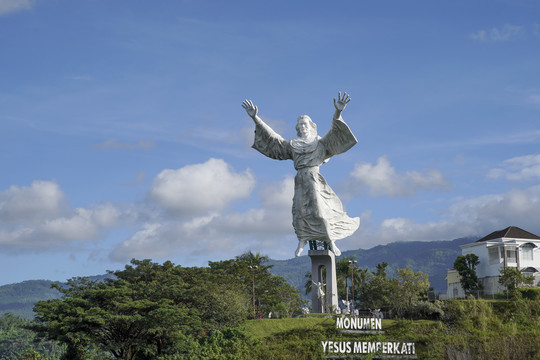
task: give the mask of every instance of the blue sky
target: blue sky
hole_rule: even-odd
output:
[[[279,260],[292,257],[297,244],[291,223],[293,162],[270,160],[251,148],[254,125],[240,105],[246,97],[257,103],[261,117],[286,138],[294,137],[296,116],[308,113],[317,124],[321,136],[329,127],[333,111],[332,97],[345,90],[353,97],[343,116],[358,139],[358,145],[321,167],[322,175],[341,198],[350,216],[361,216],[361,226],[354,235],[337,243],[341,250],[364,248],[395,241],[446,240],[472,235],[485,235],[513,224],[540,235],[540,3],[531,0],[495,1],[210,1],[0,0],[0,285],[30,279],[60,280],[122,268],[132,258],[148,258],[190,266],[205,266],[208,260],[228,259],[252,249]]]

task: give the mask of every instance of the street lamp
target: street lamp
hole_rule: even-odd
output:
[[[355,311],[354,306],[355,302],[354,295],[354,276],[353,271],[354,267],[357,262],[356,260],[349,260],[348,263],[350,264],[351,268],[351,275],[352,289],[351,294],[352,292],[352,311],[354,317]]]
[[[347,311],[350,311],[349,305],[348,290],[348,278],[349,277],[345,276],[346,284],[346,297]]]
[[[259,268],[258,267],[257,265],[248,265],[248,268],[251,270],[252,274],[252,299],[253,311],[254,311],[253,315],[253,319],[257,318],[256,317],[255,302],[255,277],[254,279],[255,270]]]

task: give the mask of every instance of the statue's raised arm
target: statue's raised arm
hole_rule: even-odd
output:
[[[336,109],[336,113],[338,117],[334,116],[335,118],[340,117],[341,113],[345,108],[350,101],[351,99],[349,95],[345,92],[344,91],[343,96],[342,96],[341,92],[338,92],[338,100],[336,101],[335,97],[334,100],[334,105]]]
[[[242,106],[255,123],[255,137],[252,147],[264,155],[273,159],[282,160],[286,160],[292,158],[289,142],[285,140],[282,136],[277,133],[258,116],[258,107],[250,100],[243,100]]]
[[[243,101],[242,106],[246,111],[249,116],[253,119],[255,123],[262,122],[262,121],[258,116],[258,106],[254,105],[252,101],[247,99]]]
[[[339,92],[338,97],[333,99],[334,103],[335,111],[330,129],[321,140],[326,147],[327,156],[328,158],[334,155],[343,153],[348,150],[357,143],[357,140],[346,123],[342,119],[341,114],[351,99],[349,95],[345,92]]]

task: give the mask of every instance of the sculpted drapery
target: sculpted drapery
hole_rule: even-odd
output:
[[[358,217],[352,218],[345,213],[342,203],[319,172],[319,167],[333,156],[345,152],[358,142],[340,115],[350,99],[348,95],[340,93],[334,102],[336,109],[330,129],[322,138],[316,134],[316,126],[307,115],[299,116],[297,125],[298,137],[288,141],[274,131],[257,116],[258,108],[249,100],[244,101],[243,106],[256,124],[253,148],[270,158],[280,160],[292,160],[297,173],[295,177],[295,186],[292,209],[294,230],[299,241],[296,256],[300,254],[308,241],[323,241],[328,243],[330,249],[339,257],[340,253],[334,242],[351,235],[358,229],[360,221]]]

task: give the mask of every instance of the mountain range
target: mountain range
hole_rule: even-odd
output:
[[[397,269],[409,267],[415,271],[421,271],[429,275],[430,284],[436,292],[446,292],[446,286],[445,277],[448,269],[452,269],[454,261],[461,253],[460,245],[473,242],[479,238],[469,237],[446,241],[423,242],[417,241],[391,243],[374,247],[366,250],[362,249],[346,251],[342,252],[342,257],[352,257],[357,260],[357,266],[373,271],[378,263],[388,262],[387,273],[391,278]],[[33,318],[33,304],[38,301],[59,298],[61,294],[58,290],[51,288],[52,281],[44,280],[29,280],[22,282],[0,286],[0,315],[8,312],[14,315],[26,318]],[[272,265],[270,272],[275,275],[282,276],[288,283],[304,293],[305,274],[311,270],[310,258],[306,255],[286,260],[270,260],[266,265]],[[89,278],[93,280],[100,280],[111,275],[98,275]]]

